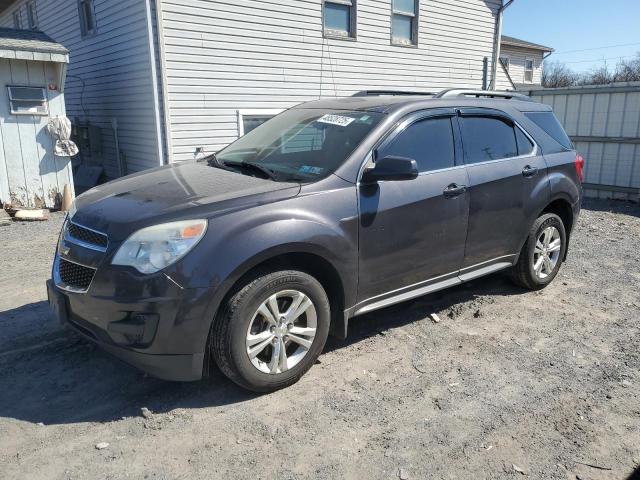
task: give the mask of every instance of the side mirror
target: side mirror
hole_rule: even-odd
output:
[[[363,172],[362,183],[373,183],[384,180],[391,181],[411,180],[418,176],[417,164],[415,160],[403,157],[387,156],[376,161],[373,166]]]

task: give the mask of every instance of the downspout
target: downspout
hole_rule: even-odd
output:
[[[145,3],[147,28],[149,51],[149,56],[151,76],[151,84],[153,87],[153,98],[155,118],[158,158],[159,165],[164,165],[163,152],[163,144],[161,123],[160,114],[160,95],[158,89],[155,47],[150,0],[146,0]]]
[[[162,10],[162,0],[155,0],[156,20],[156,31],[158,39],[159,58],[160,68],[160,79],[162,99],[163,118],[164,134],[167,164],[172,163],[172,141],[170,127],[170,115],[168,95],[168,81],[164,38],[164,32]],[[157,77],[153,79],[157,83]],[[154,66],[155,69],[155,61]]]
[[[509,0],[499,8],[496,16],[495,33],[493,54],[491,70],[491,81],[489,90],[495,90],[496,86],[498,63],[500,55],[503,13],[515,0]]]

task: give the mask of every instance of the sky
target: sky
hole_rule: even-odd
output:
[[[640,49],[640,0],[517,0],[505,11],[503,25],[503,34],[555,48],[555,52],[550,56],[549,60],[561,61],[575,71],[583,72],[602,66],[605,61],[613,70],[620,57],[631,60]]]

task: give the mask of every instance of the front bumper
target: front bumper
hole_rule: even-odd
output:
[[[133,275],[127,279],[124,275],[109,294],[105,295],[106,284],[94,283],[88,293],[75,293],[58,288],[52,279],[47,281],[49,303],[54,314],[62,324],[70,327],[108,352],[130,364],[158,378],[177,381],[192,381],[202,379],[208,324],[205,314],[208,300],[205,289],[182,289],[167,277],[158,277],[147,283]]]

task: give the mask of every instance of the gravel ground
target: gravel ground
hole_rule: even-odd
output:
[[[528,292],[513,287],[501,274],[354,319],[347,342],[330,341],[318,364],[295,386],[269,395],[248,394],[218,374],[203,382],[188,384],[162,382],[149,377],[119,362],[48,319],[45,285],[62,216],[55,213],[48,222],[13,224],[0,231],[0,479],[186,478],[276,478],[280,479],[387,478],[417,479],[468,478],[623,479],[640,470],[640,255],[640,206],[592,201],[583,210],[568,259],[554,283],[542,292]],[[433,323],[429,314],[437,313],[442,321]]]

